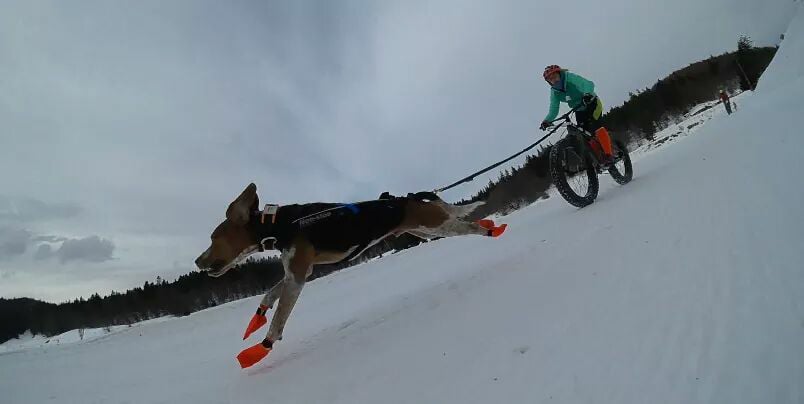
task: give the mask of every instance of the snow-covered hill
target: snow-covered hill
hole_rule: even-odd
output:
[[[233,356],[262,337],[262,331],[245,343],[239,339],[260,298],[242,300],[180,318],[127,327],[98,339],[0,354],[0,401],[4,403],[418,403],[531,402],[598,403],[804,403],[804,190],[802,186],[804,135],[800,125],[804,102],[804,11],[799,10],[777,56],[753,97],[744,99],[734,116],[717,115],[690,136],[682,136],[635,159],[635,181],[622,187],[604,178],[598,202],[580,211],[554,196],[505,217],[510,229],[500,240],[468,237],[440,240],[319,279],[306,287],[285,331],[285,338],[266,359],[249,370],[240,370]]]

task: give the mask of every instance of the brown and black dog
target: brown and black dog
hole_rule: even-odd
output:
[[[243,339],[266,323],[265,313],[279,299],[278,307],[264,341],[239,353],[238,359],[242,367],[249,367],[266,356],[276,341],[281,340],[285,324],[305,283],[315,264],[333,263],[356,257],[366,249],[388,236],[409,233],[422,238],[431,238],[474,234],[495,237],[503,233],[507,225],[496,226],[489,218],[473,222],[464,218],[483,202],[462,206],[445,203],[433,193],[425,192],[396,198],[384,194],[380,199],[349,204],[315,203],[283,206],[269,205],[260,211],[256,185],[252,183],[228,206],[225,220],[211,233],[211,246],[194,261],[199,269],[215,277],[220,276],[246,257],[258,251],[279,250],[285,273],[284,279],[267,292],[248,326]]]

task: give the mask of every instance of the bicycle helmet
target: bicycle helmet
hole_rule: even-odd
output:
[[[560,66],[556,65],[549,65],[544,69],[543,76],[544,79],[549,82],[548,77],[555,73],[559,73],[562,70]]]

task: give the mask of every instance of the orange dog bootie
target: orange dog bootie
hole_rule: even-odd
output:
[[[487,230],[487,236],[494,237],[498,237],[503,234],[507,227],[507,224],[503,224],[497,227],[493,220],[489,219],[481,219],[474,222],[483,228]]]
[[[482,227],[486,229],[491,229],[495,227],[495,223],[490,219],[481,219],[474,222],[477,224]]]
[[[252,366],[268,355],[272,348],[272,341],[266,339],[255,345],[242,351],[237,355],[237,359],[242,369],[243,368],[247,368]]]
[[[500,236],[504,233],[507,228],[507,224],[502,224],[502,225],[489,229],[488,235],[492,237],[496,238]]]
[[[251,319],[244,334],[243,339],[244,340],[251,334],[255,331],[260,328],[267,323],[266,313],[269,308],[261,304]]]

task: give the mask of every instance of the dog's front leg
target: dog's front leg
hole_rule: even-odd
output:
[[[275,285],[265,295],[261,301],[260,305],[264,306],[270,309],[279,297],[284,283],[284,278]]]
[[[267,323],[266,312],[272,308],[274,303],[279,297],[283,287],[284,279],[282,279],[267,292],[262,299],[256,313],[253,316],[248,325],[243,337],[244,340],[254,332]]]
[[[305,283],[304,273],[300,277],[295,274],[286,274],[283,285],[277,309],[272,320],[265,340],[272,344],[274,342],[282,339],[282,334],[287,320],[298,298]]]
[[[283,254],[283,263],[285,267],[285,277],[281,283],[281,291],[279,295],[279,300],[276,312],[271,322],[266,338],[261,342],[241,352],[237,358],[243,368],[250,367],[268,354],[276,341],[281,340],[284,327],[304,285],[308,271],[312,265],[315,254],[313,248],[308,242],[301,240],[287,254]]]

